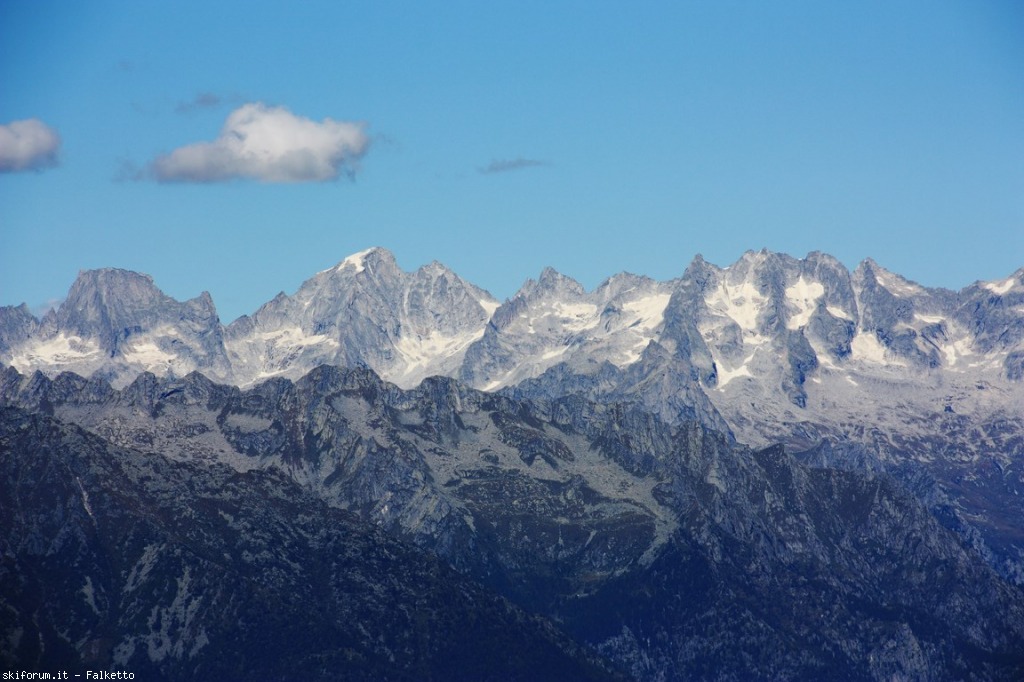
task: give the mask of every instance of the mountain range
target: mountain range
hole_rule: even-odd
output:
[[[62,472],[92,465],[49,440],[82,442],[112,461],[166,460],[179,477],[243,476],[248,487],[297,485],[313,504],[397,541],[410,556],[425,551],[484,592],[458,608],[496,612],[490,594],[538,616],[516,615],[516,642],[537,642],[580,675],[650,679],[828,678],[838,669],[849,679],[1011,679],[1024,669],[1024,521],[1024,268],[1001,281],[976,283],[958,292],[923,287],[866,260],[853,271],[821,252],[799,259],[762,250],[721,269],[698,257],[673,281],[618,274],[591,291],[549,268],[503,303],[436,262],[405,273],[385,249],[354,254],[230,324],[222,324],[209,294],[181,303],[163,294],[146,275],[113,269],[82,272],[61,306],[37,320],[24,306],[0,308],[0,402],[9,406],[1,441],[13,486],[34,450],[53,451]],[[67,510],[97,496],[154,495],[153,509],[167,504],[153,473],[110,491],[103,476],[90,491],[65,476],[59,484]],[[107,629],[83,629],[79,640],[112,642],[106,660],[133,635],[123,613],[112,606],[95,614]],[[197,643],[195,631],[170,658],[144,658],[162,676],[189,669],[182,652]],[[5,570],[25,582],[32,542],[11,539],[4,552],[22,564]],[[29,601],[6,600],[23,633],[31,630]],[[382,665],[381,650],[363,640],[351,647],[370,666]],[[102,577],[109,594],[126,592],[125,570]],[[130,567],[147,549],[129,543],[115,562]],[[113,561],[77,531],[79,552]],[[39,538],[45,531],[15,524],[9,538]],[[194,514],[219,529],[221,522],[200,499]],[[296,558],[284,581],[307,580]],[[411,674],[400,656],[384,676]],[[156,536],[181,534],[157,522]],[[182,572],[180,562],[168,568],[180,585]],[[64,598],[82,600],[69,583]],[[26,422],[39,434],[24,441]],[[41,583],[23,591],[57,589]]]

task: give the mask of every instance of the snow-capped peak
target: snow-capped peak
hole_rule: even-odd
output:
[[[1017,279],[1013,276],[1001,281],[983,283],[982,286],[986,289],[997,295],[1003,295],[1011,291],[1017,284]]]
[[[341,261],[333,270],[341,272],[346,269],[352,269],[355,275],[365,270],[365,259],[372,253],[384,250],[380,247],[371,247],[371,248],[352,254]]]

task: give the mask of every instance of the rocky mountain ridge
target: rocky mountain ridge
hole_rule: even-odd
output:
[[[277,469],[263,468],[242,472],[215,463],[168,459],[159,454],[116,445],[65,422],[7,405],[0,407],[0,548],[0,661],[5,667],[24,670],[123,671],[139,679],[392,680],[621,679],[546,620],[528,614],[463,577],[434,556],[387,535],[356,516],[328,506]]]
[[[965,415],[976,420],[1018,413],[1024,392],[1024,268],[1002,282],[976,283],[959,292],[921,287],[867,260],[851,273],[832,257],[815,252],[800,260],[782,254],[749,252],[725,269],[696,258],[677,281],[660,282],[625,273],[611,278],[591,292],[549,268],[503,304],[436,262],[407,274],[388,251],[378,248],[352,255],[306,281],[294,295],[280,294],[253,314],[222,326],[208,294],[182,304],[162,294],[148,277],[114,269],[82,273],[62,305],[37,321],[24,306],[0,308],[0,362],[27,373],[37,369],[52,375],[66,370],[127,385],[142,371],[180,377],[197,370],[218,381],[244,386],[276,376],[296,379],[321,364],[368,367],[406,389],[433,375],[451,376],[481,390],[513,389],[520,395],[552,396],[576,392],[595,398],[636,401],[669,420],[697,418],[748,443],[762,445],[781,441],[808,448],[829,435],[848,437],[870,417],[880,433],[906,432],[916,419],[935,412]],[[877,399],[895,387],[899,401]],[[751,415],[750,402],[760,403],[758,417]]]
[[[9,368],[0,375],[0,394],[10,406],[0,421],[0,460],[15,492],[38,480],[24,471],[65,471],[47,458],[71,458],[71,471],[55,489],[67,491],[50,511],[12,516],[11,546],[4,555],[39,562],[47,553],[17,538],[78,536],[75,529],[128,494],[182,500],[190,527],[221,528],[240,500],[256,500],[269,493],[217,493],[231,470],[246,481],[274,480],[273,486],[297,485],[303,494],[442,558],[468,579],[556,622],[566,633],[636,679],[831,679],[841,670],[845,679],[1013,679],[1024,671],[1024,593],[1004,580],[888,475],[806,467],[779,446],[753,451],[695,422],[669,423],[633,404],[589,401],[576,395],[538,401],[478,391],[449,378],[433,378],[408,391],[381,380],[370,370],[322,366],[296,382],[274,378],[246,390],[214,383],[197,373],[178,379],[144,374],[121,390],[96,377],[23,375]],[[331,556],[315,548],[288,550],[310,530],[293,530],[287,516],[273,516],[273,534],[251,551],[287,584],[308,561]],[[117,475],[86,476],[91,461],[113,458],[129,469],[162,468],[137,478],[155,491],[135,493]],[[151,606],[166,609],[180,600],[181,583],[204,585],[207,567],[173,565],[160,584],[180,585],[177,595],[154,595]],[[169,631],[141,628],[164,652],[189,652],[195,643],[176,625]],[[85,613],[92,610],[77,581],[61,597]],[[110,603],[138,604],[139,595],[115,595],[116,580],[106,596]],[[136,648],[157,669],[173,661]],[[22,526],[28,519],[49,519],[46,532]],[[25,493],[19,499],[41,504],[50,497]],[[294,514],[302,525],[325,511]],[[213,602],[199,590],[197,614]],[[65,424],[90,433],[69,438]],[[270,499],[296,498],[284,489]],[[88,645],[68,643],[80,655]]]
[[[400,270],[390,252],[378,248],[355,254],[306,281],[294,295],[281,294],[254,313],[224,327],[207,294],[182,304],[162,294],[148,277],[118,270],[83,272],[61,307],[37,321],[24,306],[0,308],[0,362],[25,373],[73,371],[126,386],[143,371],[174,378],[196,370],[216,381],[247,387],[275,377],[297,379],[320,365],[366,367],[402,387],[413,388],[430,375],[451,376],[472,387],[527,398],[555,399],[573,394],[595,401],[631,403],[671,424],[695,420],[756,448],[782,442],[795,452],[815,450],[833,466],[890,471],[977,546],[1004,575],[1024,585],[1024,377],[1024,268],[1001,281],[976,283],[958,292],[919,286],[867,259],[851,272],[831,256],[814,252],[801,259],[766,251],[750,252],[724,269],[696,257],[678,279],[662,282],[630,274],[616,275],[591,291],[549,268],[502,303],[435,262],[410,273]]]
[[[625,273],[609,278],[592,292],[549,267],[503,304],[435,261],[410,273],[401,270],[388,250],[375,248],[351,256],[306,281],[292,297],[282,293],[251,315],[222,326],[209,293],[182,304],[162,294],[148,276],[115,269],[83,271],[60,306],[37,321],[24,305],[0,307],[0,360],[23,371],[96,373],[120,386],[130,382],[140,366],[158,375],[182,376],[196,369],[216,379],[243,386],[274,376],[297,378],[319,364],[364,365],[407,389],[429,375],[451,375],[483,391],[513,386],[565,363],[579,374],[592,374],[606,364],[622,369],[639,362],[651,341],[667,346],[685,345],[697,379],[710,389],[747,377],[765,379],[765,363],[755,351],[766,344],[782,362],[775,369],[779,385],[797,407],[806,404],[806,382],[826,370],[878,366],[892,372],[902,368],[963,372],[984,370],[1008,382],[1021,380],[1024,367],[1024,268],[1003,281],[975,283],[959,292],[925,288],[866,260],[851,272],[831,256],[815,252],[802,259],[765,251],[747,253],[730,267],[719,268],[697,256],[679,279],[663,282]]]

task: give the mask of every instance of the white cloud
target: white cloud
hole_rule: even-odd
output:
[[[229,115],[217,140],[186,145],[156,159],[149,165],[149,175],[160,182],[215,182],[243,178],[280,183],[334,180],[342,173],[353,175],[358,168],[358,163],[370,146],[363,124],[326,119],[320,122],[297,116],[283,107],[271,107],[261,103],[249,103],[238,108]]]
[[[0,172],[12,172],[34,170],[51,167],[57,165],[59,148],[61,141],[57,132],[38,119],[28,119],[11,122],[5,125],[0,125]]]

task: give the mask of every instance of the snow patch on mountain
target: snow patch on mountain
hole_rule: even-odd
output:
[[[578,332],[595,326],[598,321],[598,310],[596,305],[589,303],[564,303],[556,301],[551,303],[547,309],[541,311],[537,316],[530,319],[529,327],[532,331],[541,326],[550,328],[552,325],[556,325],[570,332]]]
[[[893,356],[878,339],[874,333],[861,331],[855,336],[851,343],[851,358],[856,361],[882,366],[901,365],[906,365]]]
[[[616,355],[609,354],[607,359],[614,365],[621,367],[629,366],[640,360],[643,352],[652,340],[656,340],[659,327],[663,324],[665,311],[671,298],[670,293],[654,293],[624,303],[622,307],[623,314],[618,327],[619,333],[633,337],[630,345],[624,344],[620,353]]]
[[[828,313],[837,318],[849,321],[853,321],[854,317],[850,313],[843,309],[831,305],[827,305],[826,309]]]
[[[144,340],[137,340],[131,343],[123,356],[126,362],[130,364],[137,364],[149,368],[158,368],[160,375],[165,374],[178,361],[178,356],[162,349],[154,338]]]
[[[91,339],[84,339],[78,336],[60,333],[49,339],[33,339],[10,358],[10,365],[22,373],[30,373],[37,369],[54,372],[74,369],[84,364],[100,360],[101,352],[98,342]]]
[[[749,377],[753,378],[754,376],[750,369],[750,364],[754,357],[754,353],[745,358],[738,366],[732,368],[728,368],[722,363],[718,363],[718,379],[717,390],[723,391],[727,385],[735,379],[743,377]]]
[[[737,323],[744,332],[757,333],[757,319],[767,299],[758,290],[752,282],[745,280],[731,286],[723,279],[717,288],[707,293],[705,297],[705,301],[709,309],[725,316]]]
[[[485,312],[488,320],[493,316],[496,310],[500,307],[501,303],[495,299],[491,298],[480,298],[477,302]]]
[[[1016,278],[1011,276],[1011,277],[1001,282],[994,282],[984,283],[983,286],[994,294],[1003,295],[1012,290],[1016,284]]]
[[[627,301],[622,308],[632,316],[627,326],[631,328],[637,328],[645,330],[652,330],[662,323],[665,311],[671,297],[670,293],[656,293],[633,300]]]
[[[390,380],[403,387],[417,385],[428,376],[445,373],[439,370],[446,360],[452,365],[463,355],[470,344],[482,337],[485,330],[481,329],[451,336],[447,336],[435,330],[424,335],[418,334],[409,334],[398,337],[394,343],[394,347],[401,361],[397,369],[390,374]]]
[[[787,322],[787,328],[794,330],[799,329],[807,325],[812,314],[815,310],[818,302],[824,294],[824,286],[819,282],[808,281],[801,275],[796,282],[785,290],[786,299],[794,309]]]
[[[924,294],[925,290],[923,287],[879,267],[875,266],[874,273],[877,282],[891,293],[898,296],[914,296]]]
[[[291,326],[268,331],[256,333],[255,338],[268,343],[278,348],[301,348],[311,346],[325,345],[335,347],[339,345],[336,340],[323,334],[307,333],[297,326]]]

